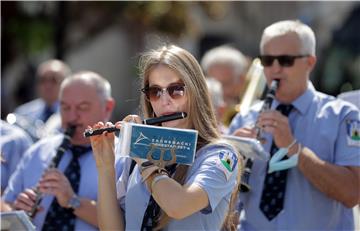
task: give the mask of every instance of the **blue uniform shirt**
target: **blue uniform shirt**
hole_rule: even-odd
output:
[[[26,153],[15,172],[10,179],[8,187],[6,189],[2,199],[13,204],[19,193],[23,192],[27,188],[34,188],[37,184],[43,173],[51,161],[63,139],[63,135],[57,135],[47,139],[43,139],[34,144]],[[94,158],[92,152],[88,152],[80,157],[79,160],[81,168],[81,180],[80,180],[78,196],[94,200],[97,201],[98,181],[98,176]],[[41,201],[41,205],[44,209],[44,211],[38,212],[33,220],[34,225],[36,226],[37,230],[41,230],[48,210],[52,201],[56,197],[48,195],[45,195]],[[81,219],[76,219],[75,230],[97,230],[95,227],[86,222]],[[64,154],[59,164],[58,169],[62,171],[67,167],[72,157],[71,151],[64,152]]]
[[[345,207],[339,202],[328,197],[313,186],[296,167],[288,170],[284,209],[273,220],[268,221],[259,208],[260,200],[263,188],[264,179],[267,168],[267,162],[255,159],[250,178],[251,193],[241,193],[240,200],[245,208],[241,211],[240,220],[240,230],[269,230],[273,229],[282,230],[354,230],[352,210]],[[294,136],[301,144],[310,149],[321,159],[335,165],[344,166],[360,166],[359,133],[351,138],[350,132],[355,129],[348,129],[350,125],[359,129],[360,114],[356,107],[348,103],[316,91],[309,81],[307,91],[292,103],[295,109],[289,114],[289,121]],[[257,104],[247,113],[237,115],[232,121],[229,132],[232,133],[238,128],[252,124],[256,121],[261,104]],[[264,134],[267,141],[264,148],[269,151],[273,138],[268,134]],[[275,100],[271,108],[275,108],[279,103]]]
[[[24,117],[25,117],[30,121],[36,122],[34,121],[40,120],[44,122],[46,122],[47,121],[43,121],[45,108],[46,108],[46,104],[45,101],[40,98],[36,99],[21,105],[15,109],[14,113]],[[60,105],[58,101],[51,106],[51,108],[54,113],[58,113],[60,108]]]
[[[9,124],[1,120],[0,123],[0,131],[1,137],[0,141],[1,159],[1,190],[3,191],[6,187],[8,183],[9,179],[11,175],[15,170],[19,162],[25,151],[29,148],[32,143],[31,138],[21,129],[15,126]]]
[[[229,202],[231,193],[236,183],[236,178],[238,169],[237,162],[237,155],[232,148],[222,145],[208,145],[199,150],[196,155],[195,161],[189,169],[185,184],[195,184],[202,188],[207,193],[209,200],[209,206],[200,211],[193,214],[181,220],[172,219],[165,230],[219,230],[226,215],[228,210]],[[147,188],[142,182],[141,173],[140,175],[139,170],[136,165],[129,179],[129,170],[130,162],[129,158],[124,158],[123,162],[128,162],[117,167],[117,172],[122,172],[117,183],[117,195],[120,206],[125,212],[126,230],[140,230],[145,212],[150,198],[150,193]],[[232,160],[230,161],[231,171],[227,170],[224,166],[221,161],[227,158]]]

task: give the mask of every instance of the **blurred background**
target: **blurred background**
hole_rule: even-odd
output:
[[[47,59],[56,58],[63,60],[71,67],[74,72],[81,70],[91,70],[99,73],[110,81],[117,104],[112,120],[116,121],[121,119],[127,114],[137,112],[140,92],[137,65],[139,55],[144,51],[168,43],[174,43],[188,50],[200,60],[206,50],[225,43],[233,45],[251,59],[259,55],[259,42],[263,28],[276,21],[287,19],[299,19],[314,29],[317,39],[317,49],[318,63],[312,75],[313,83],[318,90],[335,96],[342,92],[360,88],[360,2],[324,2],[312,2],[308,1],[296,2],[193,2],[82,2],[73,1],[51,2],[1,2],[1,118],[4,119],[15,107],[36,97],[35,80],[35,72],[38,65]]]

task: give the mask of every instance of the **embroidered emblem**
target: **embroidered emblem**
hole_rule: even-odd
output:
[[[223,171],[225,175],[228,181],[232,173],[236,167],[238,160],[237,156],[234,153],[230,152],[221,151],[219,154],[219,161],[217,164],[218,168]]]
[[[355,120],[347,120],[346,123],[347,137],[347,141],[348,145],[355,146],[356,146],[360,147],[360,122]]]

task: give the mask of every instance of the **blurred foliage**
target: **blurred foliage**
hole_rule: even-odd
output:
[[[50,47],[53,42],[53,35],[54,31],[52,23],[48,21],[36,18],[12,18],[4,29],[5,33],[9,33],[9,36],[15,40],[14,42],[17,44],[17,49],[23,52],[23,53],[31,55]]]
[[[160,31],[166,33],[173,35],[178,36],[187,31],[190,21],[188,21],[189,17],[187,13],[187,6],[190,4],[183,2],[157,1],[159,2],[127,2],[123,10],[124,14],[124,18],[129,22],[133,24],[137,24],[144,28]]]

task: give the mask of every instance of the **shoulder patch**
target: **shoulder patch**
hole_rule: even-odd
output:
[[[229,180],[230,177],[236,167],[238,160],[238,159],[235,153],[227,151],[220,151],[218,155],[217,163],[216,164],[217,168],[221,170],[225,175],[227,180]]]
[[[347,120],[346,122],[347,144],[350,146],[355,146],[360,147],[360,121],[354,120]]]

